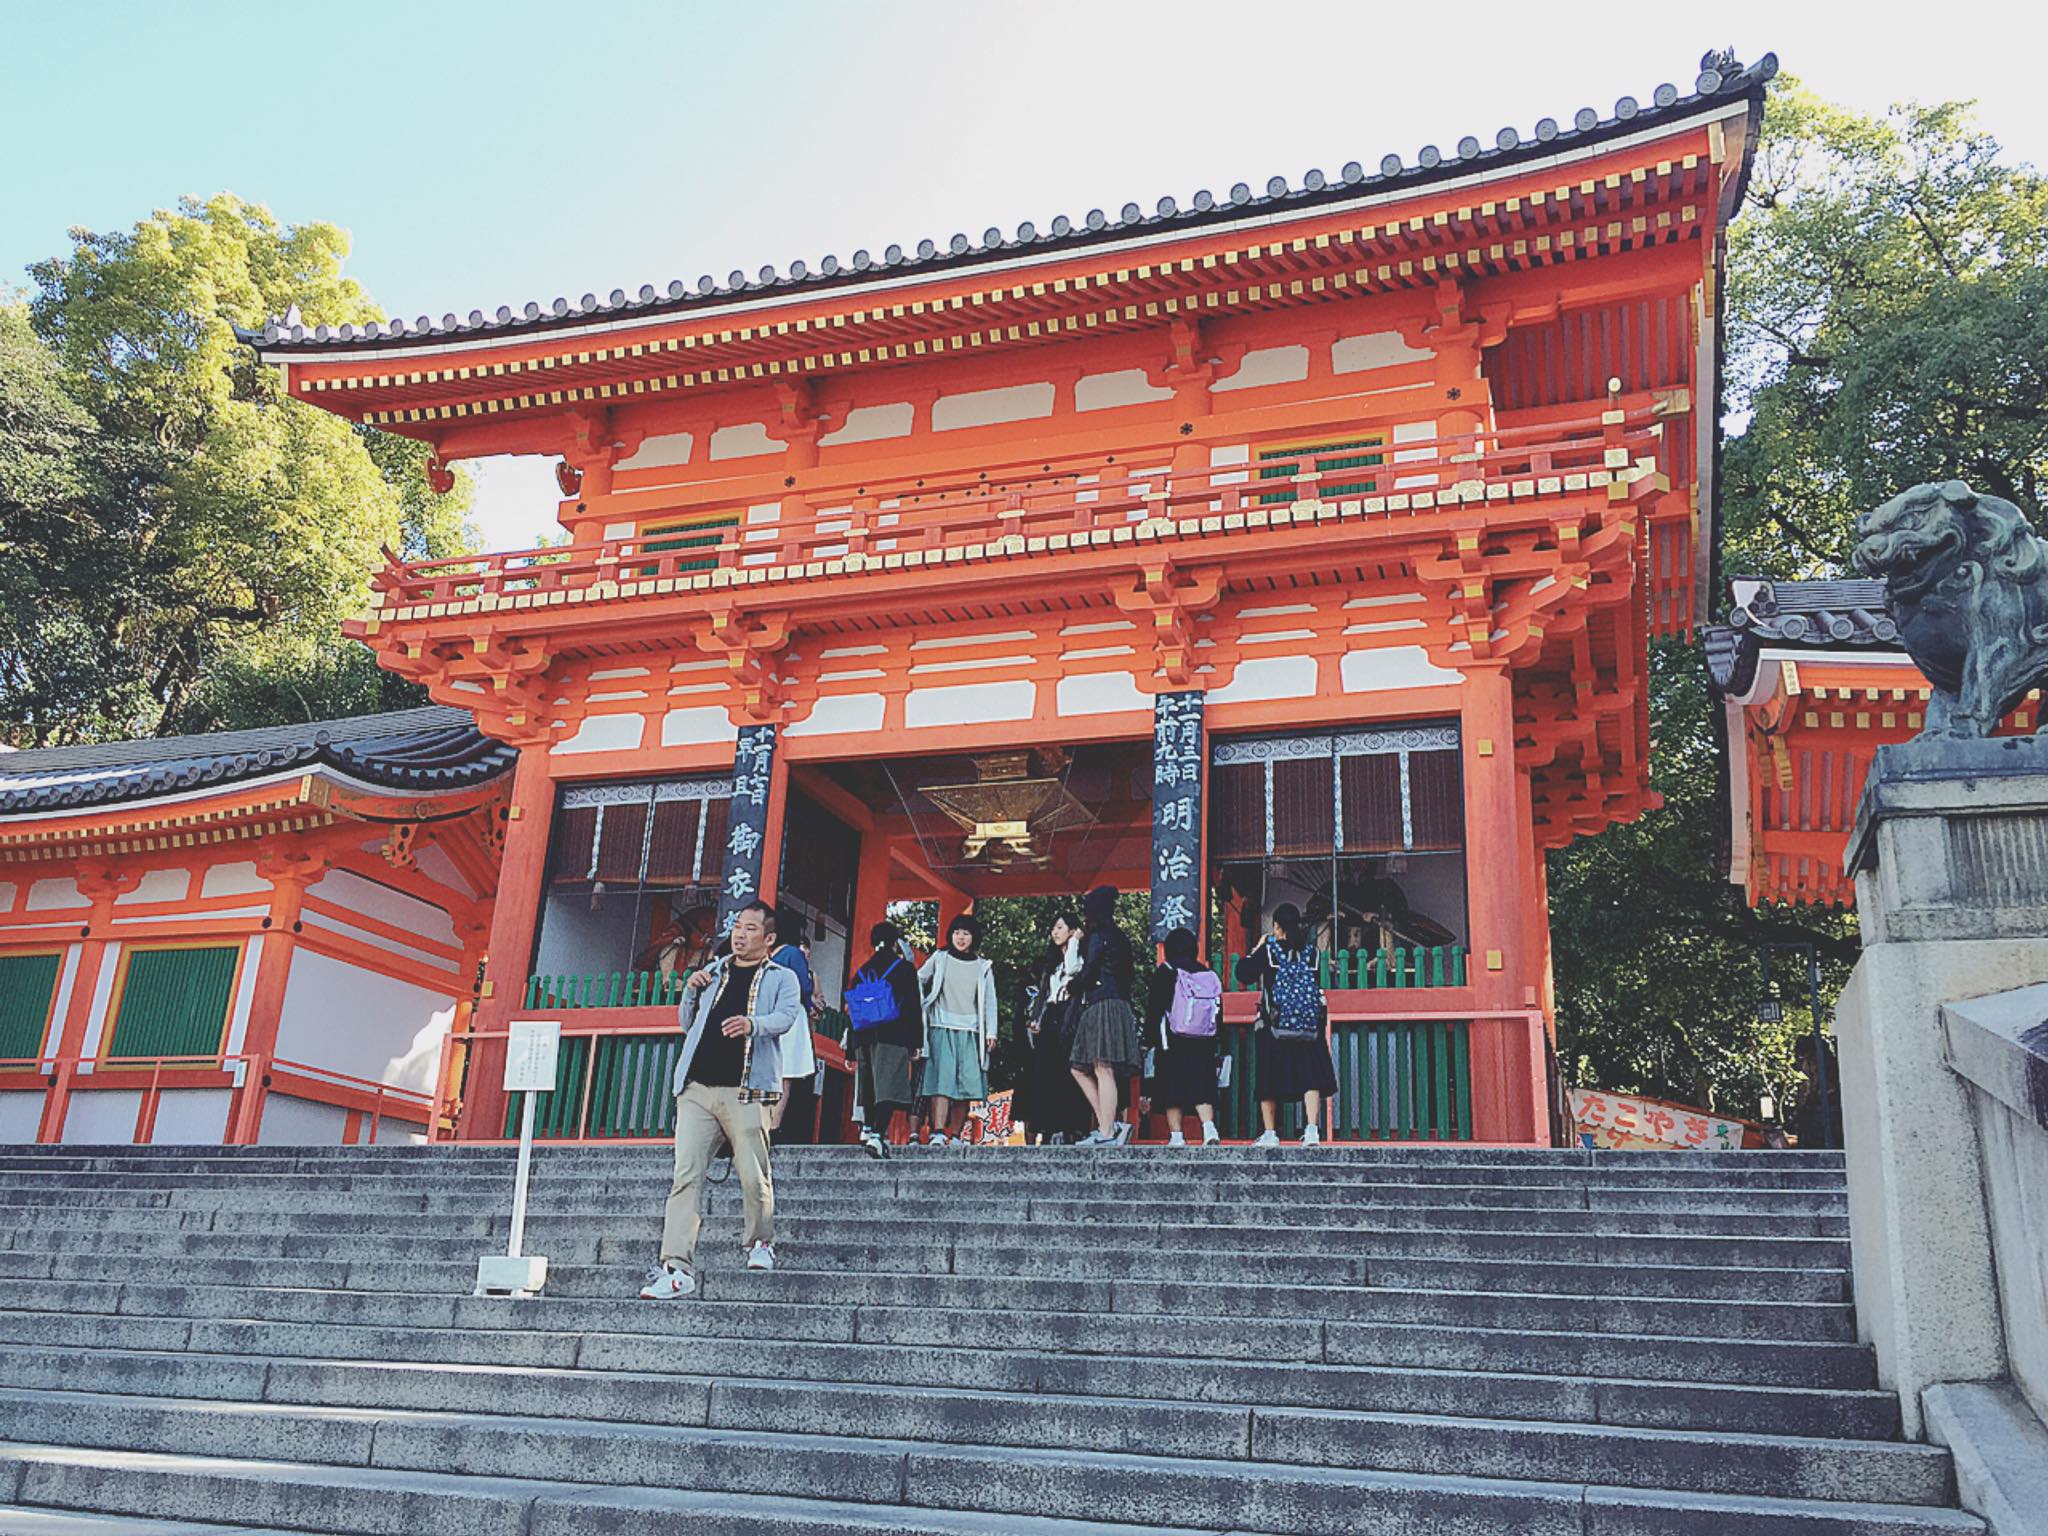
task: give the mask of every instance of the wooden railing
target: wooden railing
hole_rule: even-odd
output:
[[[1406,989],[1466,985],[1468,952],[1463,944],[1436,946],[1401,946],[1318,951],[1318,979],[1324,990]],[[1234,953],[1219,957],[1216,967],[1228,991],[1256,990],[1238,983],[1235,970],[1241,956]]]
[[[645,525],[684,516],[728,524],[682,546],[672,526],[643,538],[388,565],[372,577],[377,603],[386,618],[426,617],[452,603],[539,605],[616,596],[622,584],[747,582],[769,567],[780,577],[880,569],[914,555],[917,563],[1093,547],[1169,531],[1224,535],[1293,519],[1302,503],[1323,502],[1318,517],[1405,518],[1453,501],[1496,506],[1549,498],[1608,484],[1643,459],[1662,463],[1670,447],[1652,404],[1514,428],[1384,445],[1376,465],[1318,468],[1330,448],[1278,449],[1251,443],[1248,462],[1175,473],[1168,444],[1066,459],[1020,457],[888,484],[872,484],[841,467],[802,471],[764,495],[759,478],[670,488],[636,520]],[[765,500],[780,503],[777,521],[751,522],[747,511]]]
[[[530,976],[524,996],[525,1008],[568,1009],[655,1006],[675,1006],[681,1001],[688,977],[681,972],[634,971],[578,974],[537,974]]]

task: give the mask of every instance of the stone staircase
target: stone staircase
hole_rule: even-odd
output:
[[[1898,1440],[1898,1412],[1853,1333],[1841,1164],[1833,1154],[1606,1154],[1380,1146],[1312,1149],[908,1149],[881,1165],[846,1147],[779,1150],[780,1270],[739,1270],[736,1183],[713,1190],[702,1300],[631,1300],[653,1250],[667,1170],[663,1148],[544,1149],[538,1156],[528,1246],[555,1261],[547,1296],[524,1303],[468,1296],[476,1255],[503,1242],[512,1160],[504,1149],[0,1148],[0,1532],[270,1530],[415,1536],[910,1533],[1102,1536],[1140,1531],[1619,1536],[1981,1532],[1958,1511],[1947,1452]]]

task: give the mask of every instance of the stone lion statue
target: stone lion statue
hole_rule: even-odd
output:
[[[2015,504],[1995,496],[1978,494],[1960,480],[1920,484],[1857,518],[1852,563],[1862,575],[1887,580],[1887,605],[1905,648],[1934,688],[1922,734],[1984,738],[2048,673],[2048,543],[2035,534]]]

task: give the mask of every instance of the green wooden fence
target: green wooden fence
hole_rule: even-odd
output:
[[[1342,949],[1319,952],[1318,980],[1326,990],[1400,989],[1466,985],[1468,950],[1462,945]],[[1226,989],[1234,991],[1251,990],[1238,984],[1235,974],[1240,955],[1234,953],[1224,957],[1219,967]]]
[[[1378,1019],[1334,1021],[1329,1035],[1338,1086],[1330,1133],[1336,1138],[1368,1140],[1466,1140],[1472,1137],[1469,1025],[1464,1021],[1391,1021]],[[1253,1030],[1225,1028],[1218,1046],[1232,1061],[1231,1087],[1220,1091],[1216,1118],[1225,1137],[1257,1137],[1261,1126]],[[1281,1106],[1279,1129],[1284,1136],[1299,1136],[1304,1117],[1300,1103]]]
[[[678,1005],[685,989],[687,978],[683,974],[654,971],[637,971],[587,974],[531,975],[523,1003],[526,1009],[567,1009]]]

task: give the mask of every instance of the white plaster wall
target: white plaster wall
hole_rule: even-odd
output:
[[[27,1144],[35,1141],[45,1100],[45,1094],[39,1083],[36,1091],[16,1090],[0,1092],[0,1144]]]
[[[1036,684],[1026,679],[998,682],[913,689],[905,698],[905,725],[910,728],[1030,720],[1036,708]]]
[[[931,409],[932,431],[955,430],[1014,421],[1050,417],[1054,403],[1054,386],[1049,382],[1038,382],[940,396]]]
[[[415,849],[415,860],[420,871],[433,881],[465,895],[475,895],[473,888],[456,868],[452,861],[438,845],[429,844]]]
[[[300,949],[294,956],[286,987],[277,1046],[278,1057],[418,1090],[432,1092],[441,1044],[451,1026],[455,1004],[450,994],[437,992]]]
[[[155,902],[182,901],[188,896],[191,884],[191,871],[183,869],[160,869],[145,873],[134,890],[117,896],[115,906]]]
[[[75,1091],[69,1101],[62,1141],[66,1145],[132,1144],[142,1096],[141,1090],[87,1090]]]
[[[737,741],[737,729],[723,706],[697,706],[670,710],[663,716],[660,743],[664,747]]]
[[[1083,376],[1075,385],[1075,408],[1078,413],[1173,399],[1173,390],[1152,385],[1141,368]]]
[[[1340,374],[1351,373],[1429,359],[1434,355],[1430,351],[1409,347],[1399,332],[1387,331],[1343,337],[1332,345],[1332,372]]]
[[[161,1145],[221,1145],[225,1140],[231,1093],[229,1089],[176,1089],[160,1094],[150,1144]]]
[[[1286,346],[1254,350],[1246,353],[1238,370],[1226,378],[1218,380],[1210,387],[1213,394],[1280,383],[1298,382],[1307,379],[1310,353],[1305,345]]]
[[[1399,423],[1392,428],[1391,439],[1394,444],[1432,442],[1438,436],[1438,427],[1434,421]],[[1392,456],[1395,463],[1435,460],[1438,451],[1435,446],[1421,448],[1397,449]],[[1434,473],[1397,477],[1394,483],[1395,489],[1435,486],[1437,478]]]
[[[613,467],[617,470],[634,470],[686,465],[690,460],[694,445],[694,433],[684,432],[651,436],[644,439],[633,455],[619,460]]]
[[[80,893],[74,880],[68,877],[37,880],[30,885],[25,908],[32,911],[66,909],[87,906],[89,901]]]
[[[108,1029],[107,1011],[115,978],[118,971],[122,945],[110,942],[105,945],[88,1014],[88,1021],[80,1051],[81,1058],[92,1059],[100,1053],[102,1040]]]
[[[636,749],[641,745],[645,730],[646,718],[638,713],[587,716],[573,735],[550,745],[550,755],[570,755],[593,752]]]
[[[331,870],[309,888],[309,893],[352,911],[399,927],[422,938],[446,943],[455,941],[454,922],[446,911],[425,901],[344,870]]]
[[[819,697],[806,719],[788,726],[786,735],[793,736],[879,731],[883,726],[887,701],[879,692]]]
[[[17,884],[10,882],[0,882],[0,913],[12,909],[19,892],[19,888]]]
[[[1126,671],[1061,677],[1056,686],[1056,708],[1060,715],[1079,716],[1151,708],[1153,699],[1138,688],[1134,673]]]
[[[1341,659],[1340,676],[1344,691],[1350,693],[1381,691],[1463,682],[1464,674],[1457,670],[1438,666],[1429,660],[1426,650],[1420,646],[1394,646],[1377,649],[1348,651]]]
[[[265,1101],[257,1138],[259,1145],[337,1145],[342,1141],[347,1112],[338,1106],[310,1102],[272,1092]]]
[[[253,860],[212,865],[206,870],[201,882],[201,897],[209,897],[268,893],[271,889],[270,884],[257,875]]]
[[[1315,658],[1307,656],[1272,656],[1240,661],[1229,684],[1208,693],[1210,703],[1248,702],[1313,696],[1316,689],[1317,671]]]
[[[266,936],[258,934],[249,939],[239,972],[237,994],[231,999],[224,1048],[226,1054],[236,1054],[244,1048],[255,988]]]
[[[712,433],[709,444],[709,456],[713,461],[726,459],[772,453],[784,446],[770,438],[765,423],[750,422],[718,428]]]
[[[845,421],[837,428],[820,436],[820,446],[863,443],[910,436],[914,421],[914,406],[909,402],[890,403],[855,407],[848,411]]]

